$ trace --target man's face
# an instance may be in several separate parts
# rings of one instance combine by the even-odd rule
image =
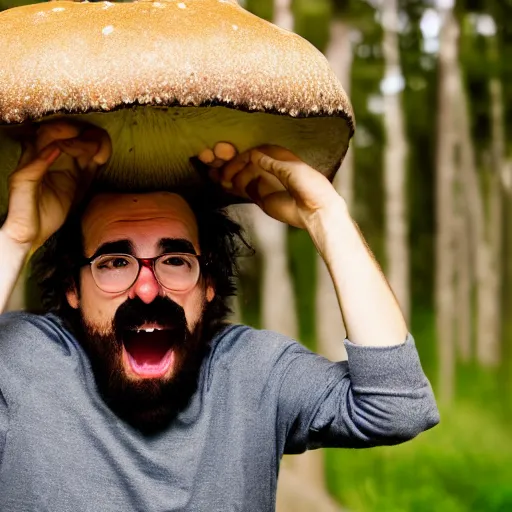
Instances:
[[[197,374],[205,349],[201,334],[201,321],[204,309],[214,296],[214,290],[201,278],[189,289],[183,292],[175,292],[163,287],[149,267],[141,266],[137,279],[128,289],[113,293],[102,290],[94,279],[91,266],[87,265],[81,269],[79,290],[71,290],[67,296],[69,304],[80,311],[82,330],[79,334],[84,347],[89,354],[100,390],[115,411],[121,416],[140,427],[149,429],[171,417],[187,403],[197,381]],[[185,200],[176,194],[164,193],[146,194],[104,194],[96,196],[89,205],[82,219],[85,258],[97,257],[106,254],[126,254],[139,258],[154,258],[166,253],[180,253],[201,254],[196,218]]]

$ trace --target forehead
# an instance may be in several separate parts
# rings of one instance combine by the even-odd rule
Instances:
[[[82,230],[84,238],[84,244],[86,252],[94,249],[103,243],[123,239],[133,240],[134,245],[156,244],[162,238],[184,238],[190,241],[198,250],[198,230],[195,216],[187,202],[179,195],[166,192],[158,192],[145,194],[99,194],[92,199],[82,218]]]

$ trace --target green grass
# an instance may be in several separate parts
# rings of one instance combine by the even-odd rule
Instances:
[[[329,488],[335,497],[352,512],[421,512],[425,511],[456,512],[503,512],[512,510],[512,431],[493,416],[469,405],[450,409],[442,413],[442,421],[437,427],[400,446],[379,448],[368,450],[328,450],[327,457]]]

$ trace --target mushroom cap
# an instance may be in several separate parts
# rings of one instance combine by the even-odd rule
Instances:
[[[127,3],[50,2],[14,8],[0,14],[0,214],[7,205],[7,177],[16,167],[21,151],[20,136],[28,125],[62,117],[92,124],[107,130],[113,142],[113,155],[95,179],[121,190],[140,189],[170,189],[179,185],[201,183],[205,180],[189,159],[220,141],[232,142],[240,152],[266,143],[285,147],[332,180],[345,154],[354,131],[353,111],[347,96],[324,56],[303,38],[254,16],[232,0],[162,0]]]

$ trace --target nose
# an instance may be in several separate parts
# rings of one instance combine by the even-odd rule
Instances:
[[[141,299],[144,303],[149,304],[162,292],[161,287],[156,278],[151,268],[143,266],[136,281],[129,291],[129,298],[133,299],[137,297]]]

